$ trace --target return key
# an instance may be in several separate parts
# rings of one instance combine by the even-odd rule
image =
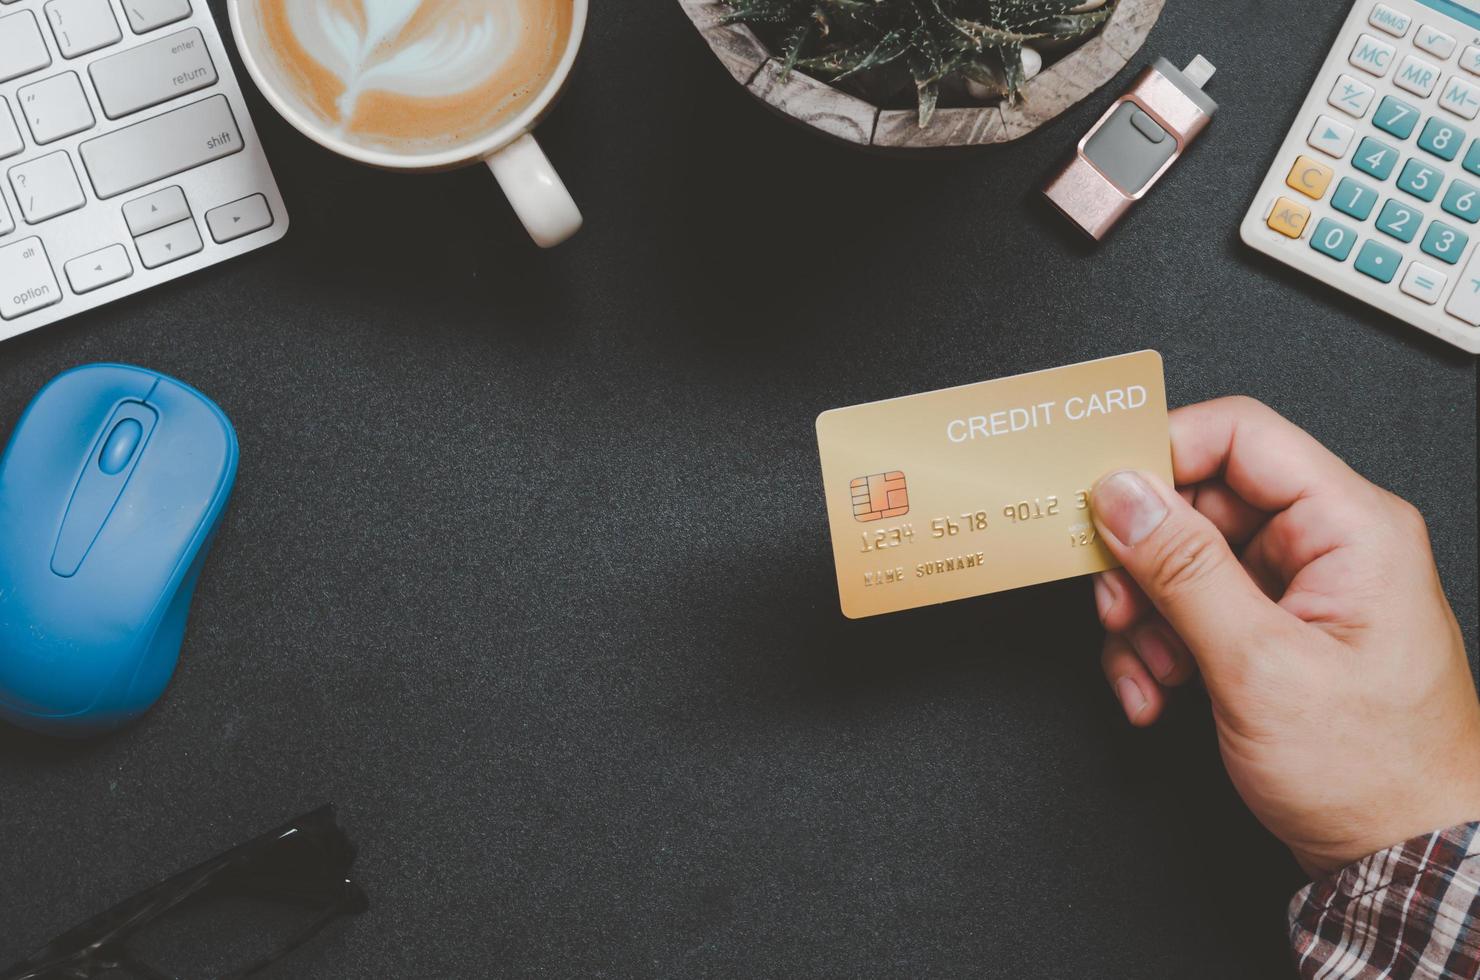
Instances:
[[[103,111],[109,119],[115,119],[214,84],[218,78],[200,30],[191,28],[93,62],[89,68]]]

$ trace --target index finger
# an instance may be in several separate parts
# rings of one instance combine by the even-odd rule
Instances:
[[[1241,498],[1262,511],[1284,511],[1300,499],[1327,491],[1338,491],[1367,482],[1315,438],[1256,399],[1239,396],[1218,399],[1177,409],[1170,414],[1173,468],[1178,487],[1219,478]]]

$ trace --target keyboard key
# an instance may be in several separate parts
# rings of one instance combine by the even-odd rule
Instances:
[[[40,238],[30,237],[0,248],[0,318],[12,320],[25,314],[54,304],[61,299],[61,291]]]
[[[191,213],[183,191],[177,184],[125,203],[122,210],[131,235],[137,237],[164,226],[178,222],[190,217]]]
[[[134,33],[141,34],[188,17],[191,10],[188,0],[123,0],[125,14]]]
[[[1401,255],[1397,250],[1373,240],[1368,240],[1362,245],[1355,264],[1358,271],[1383,283],[1389,283],[1395,278],[1401,262]]]
[[[1337,210],[1359,221],[1365,221],[1371,214],[1378,199],[1378,192],[1351,178],[1343,178],[1332,197],[1332,206]]]
[[[0,96],[0,159],[8,158],[20,152],[24,147],[23,141],[10,110],[8,102]]]
[[[1432,93],[1438,82],[1440,75],[1440,69],[1431,63],[1414,55],[1408,55],[1403,59],[1394,78],[1394,84],[1398,87],[1424,98]]]
[[[1466,47],[1459,60],[1460,67],[1473,74],[1480,74],[1480,46],[1473,46]]]
[[[1418,144],[1424,150],[1445,161],[1453,161],[1466,140],[1465,133],[1458,128],[1435,118],[1430,118],[1419,137]]]
[[[1480,222],[1480,189],[1462,180],[1456,180],[1451,183],[1442,203],[1443,210],[1452,215],[1472,224]]]
[[[1267,221],[1268,227],[1281,234],[1293,239],[1298,239],[1302,235],[1311,215],[1309,208],[1288,198],[1281,197],[1274,203]]]
[[[17,165],[9,169],[9,178],[24,219],[27,223],[34,224],[81,207],[86,201],[69,155],[63,151],[58,151]]]
[[[1384,181],[1392,174],[1399,157],[1398,151],[1391,146],[1371,137],[1365,137],[1361,142],[1352,161],[1354,167],[1379,181]]]
[[[135,239],[142,264],[151,269],[202,251],[203,243],[193,220],[187,219],[148,233]]]
[[[63,58],[74,58],[116,43],[122,39],[122,34],[108,0],[49,0],[43,9]]]
[[[1437,57],[1442,60],[1446,60],[1454,53],[1457,43],[1454,37],[1440,30],[1424,24],[1419,30],[1415,37],[1414,43],[1419,49]]]
[[[1458,229],[1437,220],[1430,224],[1421,244],[1422,251],[1431,256],[1452,265],[1458,263],[1469,241],[1469,236]]]
[[[1400,140],[1405,140],[1412,135],[1419,118],[1419,111],[1411,105],[1391,96],[1385,96],[1381,101],[1373,118],[1373,125]]]
[[[1388,6],[1379,3],[1373,9],[1369,17],[1369,23],[1373,26],[1388,33],[1400,38],[1406,36],[1412,22],[1410,16],[1395,10]]]
[[[125,279],[134,273],[126,248],[120,244],[114,244],[68,261],[64,266],[64,271],[73,291],[82,294]]]
[[[0,82],[7,81],[51,65],[51,59],[34,14],[27,10],[0,17]]]
[[[79,152],[98,197],[107,198],[242,150],[241,138],[225,96],[215,95],[184,107],[163,113],[80,144]]]
[[[14,231],[16,226],[8,207],[5,203],[2,196],[0,196],[0,236],[8,234]]]
[[[1376,226],[1382,232],[1405,243],[1413,242],[1424,220],[1422,213],[1393,199],[1388,199],[1377,219]]]
[[[1316,121],[1307,139],[1309,146],[1337,159],[1343,158],[1350,146],[1354,133],[1352,128],[1326,115],[1320,115]]]
[[[1349,256],[1357,240],[1356,232],[1328,218],[1323,218],[1318,224],[1311,239],[1311,248],[1343,263]]]
[[[1341,74],[1327,99],[1330,105],[1356,118],[1362,118],[1366,113],[1375,95],[1375,89],[1348,74]]]
[[[1402,190],[1426,202],[1432,202],[1437,195],[1443,181],[1443,172],[1422,163],[1415,158],[1407,161],[1397,181],[1397,186]]]
[[[1302,155],[1296,161],[1287,177],[1286,184],[1291,188],[1315,200],[1321,200],[1334,177],[1334,171],[1311,157]]]
[[[270,226],[274,222],[268,204],[263,194],[256,194],[213,209],[206,213],[206,221],[212,237],[218,243],[224,243]]]
[[[1400,286],[1403,292],[1418,299],[1431,306],[1437,303],[1448,278],[1443,274],[1421,263],[1413,262],[1409,266]]]
[[[217,75],[199,28],[189,28],[94,62],[89,68],[104,114],[113,119],[214,84],[217,80]]]
[[[1480,326],[1480,250],[1476,251],[1467,266],[1463,275],[1453,291],[1446,307],[1446,312],[1472,326]]]
[[[1349,64],[1376,77],[1382,77],[1386,75],[1397,52],[1394,46],[1369,34],[1362,34],[1358,39],[1349,57]]]
[[[18,89],[16,97],[36,143],[45,144],[90,128],[96,123],[78,76],[73,72],[65,72]]]
[[[1480,112],[1480,87],[1458,76],[1452,76],[1447,83],[1438,103],[1445,109],[1467,120],[1473,120]]]

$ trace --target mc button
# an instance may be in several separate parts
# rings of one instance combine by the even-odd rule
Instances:
[[[1291,188],[1314,200],[1320,200],[1325,194],[1334,176],[1333,170],[1310,157],[1301,155],[1296,161],[1287,177],[1286,184]]]

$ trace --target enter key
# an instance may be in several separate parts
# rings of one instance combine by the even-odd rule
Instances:
[[[93,62],[89,68],[104,114],[111,120],[215,84],[217,74],[200,30],[190,28]]]

